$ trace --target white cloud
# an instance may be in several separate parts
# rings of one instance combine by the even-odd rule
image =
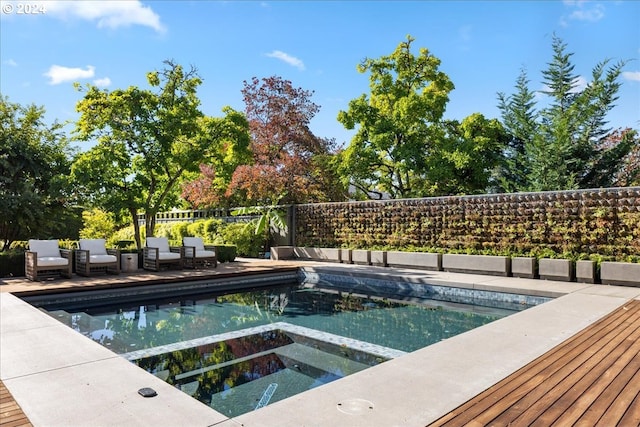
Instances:
[[[5,64],[13,67],[17,67],[18,65],[16,61],[12,59],[8,59],[2,62]]]
[[[149,6],[143,6],[139,0],[115,0],[117,1],[110,0],[94,1],[80,0],[74,1],[64,0],[62,1],[47,1],[46,4],[47,15],[62,18],[78,18],[90,21],[96,21],[98,28],[108,28],[115,29],[121,27],[127,27],[133,25],[140,25],[152,28],[158,32],[163,32],[166,30],[159,17]]]
[[[633,72],[622,72],[622,75],[624,79],[632,81],[640,81],[640,71],[635,71]]]
[[[602,19],[605,15],[605,7],[603,4],[590,2],[583,0],[565,0],[563,3],[572,10],[568,16],[568,19],[581,21],[596,22]],[[563,22],[566,22],[563,17]]]
[[[281,51],[277,50],[272,52],[265,55],[269,57],[275,58],[280,60],[301,70],[305,69],[304,62],[299,59]]]
[[[95,86],[100,87],[107,87],[111,85],[111,81],[109,77],[104,77],[106,78],[95,79],[93,82]]]
[[[85,79],[94,77],[95,67],[88,65],[86,69],[78,68],[72,68],[56,65],[52,65],[47,72],[42,75],[49,77],[49,84],[56,85],[65,82],[74,81],[80,79]]]

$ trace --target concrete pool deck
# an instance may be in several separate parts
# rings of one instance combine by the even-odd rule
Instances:
[[[242,261],[221,268],[217,272],[233,271],[237,274],[260,267],[295,266],[341,270],[348,274],[354,271],[404,277],[441,285],[456,285],[468,288],[557,297],[553,300],[342,379],[232,419],[217,412],[45,314],[15,296],[17,282],[10,280],[0,281],[0,378],[34,426],[235,426],[425,426],[457,407],[632,299],[640,299],[640,288],[597,285],[352,265],[306,262]],[[141,387],[152,387],[159,393],[155,398],[143,398],[136,393]],[[46,287],[61,286],[61,281],[29,285]]]

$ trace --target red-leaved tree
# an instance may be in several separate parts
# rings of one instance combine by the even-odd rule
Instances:
[[[275,76],[259,80],[255,77],[249,82],[245,81],[242,91],[245,104],[251,139],[250,149],[253,155],[253,163],[239,166],[236,169],[226,193],[227,197],[233,198],[243,205],[257,205],[272,204],[278,201],[282,204],[317,202],[344,199],[344,192],[337,188],[335,174],[330,161],[333,154],[334,140],[316,137],[309,128],[309,123],[320,107],[311,101],[312,92],[293,87],[290,81]]]
[[[623,145],[631,145],[631,149],[627,155],[622,159],[622,162],[616,165],[616,170],[612,172],[612,177],[611,185],[620,187],[640,185],[640,138],[637,131],[630,128],[615,130],[599,141],[599,149],[604,152],[614,151]]]

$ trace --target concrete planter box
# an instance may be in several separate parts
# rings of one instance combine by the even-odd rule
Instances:
[[[602,262],[601,267],[600,277],[603,284],[613,285],[636,286],[640,287],[640,263],[608,262]]]
[[[442,254],[437,253],[415,252],[391,251],[387,251],[387,265],[390,266],[416,268],[441,271],[442,269]]]
[[[341,248],[324,248],[302,247],[294,247],[294,256],[297,258],[314,260],[319,261],[341,262]]]
[[[442,267],[445,271],[471,273],[484,274],[502,276],[509,276],[511,272],[511,258],[504,256],[467,255],[467,254],[444,254],[442,257]]]
[[[370,251],[370,263],[373,265],[378,266],[382,266],[386,267],[387,265],[387,252],[385,251],[374,250]]]
[[[514,257],[511,261],[511,269],[513,277],[526,278],[532,278],[532,279],[537,277],[537,262],[536,258],[532,257]]]
[[[594,261],[584,260],[580,260],[576,262],[576,278],[577,282],[586,283],[598,283],[596,264]]]
[[[541,279],[549,280],[568,281],[573,281],[575,277],[574,270],[574,265],[573,261],[564,259],[539,259],[539,275]]]
[[[285,260],[294,258],[294,246],[278,246],[276,247],[271,247],[270,252],[270,256],[272,260]]]
[[[352,250],[351,251],[351,255],[350,262],[353,264],[360,264],[369,265],[371,262],[371,252],[368,250],[360,250],[354,249]]]

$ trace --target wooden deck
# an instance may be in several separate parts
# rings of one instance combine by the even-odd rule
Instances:
[[[219,263],[217,268],[166,270],[155,272],[140,269],[134,272],[122,273],[117,275],[103,274],[98,274],[87,277],[73,275],[71,279],[63,278],[57,278],[52,280],[36,281],[30,281],[24,277],[12,278],[0,278],[0,292],[9,292],[21,297],[37,294],[57,293],[71,291],[78,291],[121,288],[137,286],[145,286],[179,281],[217,279],[268,272],[296,269],[301,264],[291,261],[252,260],[248,262]]]
[[[7,389],[2,381],[0,381],[0,426],[5,427],[32,427],[32,425],[19,406],[15,401],[12,395]]]
[[[634,300],[584,330],[430,425],[434,426],[583,426],[624,427],[640,425],[640,301]]]

